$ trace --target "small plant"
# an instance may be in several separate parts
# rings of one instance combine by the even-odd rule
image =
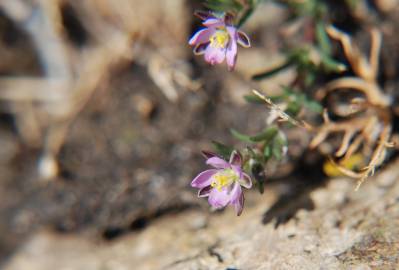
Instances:
[[[288,68],[295,68],[296,76],[292,83],[282,86],[281,95],[268,96],[256,90],[244,97],[249,103],[266,105],[269,111],[265,128],[257,134],[249,136],[232,129],[231,134],[237,139],[248,145],[243,149],[238,149],[219,142],[214,142],[216,154],[205,153],[208,163],[216,168],[201,173],[192,182],[192,186],[200,189],[199,197],[209,196],[209,203],[216,208],[221,208],[229,204],[234,206],[238,215],[242,212],[244,197],[241,187],[251,188],[252,180],[262,194],[266,177],[266,165],[272,160],[276,162],[284,162],[289,148],[289,142],[285,133],[290,129],[299,128],[313,137],[306,147],[312,149],[328,144],[328,151],[321,151],[328,156],[324,166],[325,173],[330,176],[342,174],[358,180],[356,191],[368,176],[372,176],[376,170],[386,159],[388,149],[393,147],[392,138],[392,100],[377,83],[379,57],[382,41],[382,35],[375,27],[371,31],[371,48],[369,58],[362,53],[350,36],[332,25],[327,2],[312,0],[299,1],[294,0],[276,1],[285,6],[290,14],[289,20],[297,31],[292,31],[291,26],[283,30],[287,41],[283,43],[282,50],[286,60],[281,64],[254,75],[252,79],[256,81],[267,79]],[[250,16],[261,1],[239,0],[209,0],[204,3],[211,11],[197,13],[206,28],[199,31],[192,37],[189,43],[194,46],[194,54],[205,54],[205,60],[211,64],[220,64],[226,57],[229,70],[234,70],[237,51],[236,43],[249,47],[249,40],[245,34],[238,29]],[[336,59],[337,49],[334,50],[333,40],[339,41],[349,66]],[[337,147],[328,137],[334,134],[342,134]],[[351,14],[356,5],[355,1],[344,1]],[[310,122],[303,120],[305,115],[311,115]],[[328,80],[330,74],[334,74],[334,79]],[[290,43],[290,38],[296,41]]]

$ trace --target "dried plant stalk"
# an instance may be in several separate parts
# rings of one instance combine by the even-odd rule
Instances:
[[[312,126],[305,121],[303,120],[298,120],[285,113],[283,109],[279,106],[275,104],[268,98],[267,97],[256,90],[252,90],[253,93],[259,98],[265,102],[265,103],[271,111],[272,113],[277,115],[278,121],[283,122],[288,122],[295,126],[303,128],[307,130],[312,130]]]
[[[334,92],[338,93],[349,90],[354,90],[359,92],[364,95],[364,99],[354,98],[348,102],[356,107],[353,111],[347,112],[343,112],[339,108],[340,104],[332,104],[330,108],[344,119],[335,123],[328,118],[327,110],[324,114],[324,124],[318,128],[315,136],[310,144],[310,148],[315,148],[325,141],[330,134],[337,133],[343,133],[342,142],[334,154],[338,158],[338,162],[331,160],[342,173],[358,180],[356,191],[366,178],[373,175],[377,167],[381,165],[386,157],[387,148],[394,146],[390,142],[392,134],[392,128],[390,107],[391,103],[390,97],[386,95],[377,83],[376,79],[378,74],[378,62],[382,41],[381,33],[376,29],[371,29],[371,50],[368,58],[363,55],[353,42],[350,36],[331,26],[326,29],[329,35],[341,43],[345,54],[351,66],[353,71],[357,77],[345,77],[334,80],[330,82],[317,92],[316,97],[320,99],[325,98],[328,94]],[[369,157],[368,165],[358,171],[354,171],[344,167],[339,163],[349,159],[349,158],[356,153],[361,153],[365,158]]]

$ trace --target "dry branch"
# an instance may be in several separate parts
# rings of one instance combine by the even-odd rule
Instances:
[[[333,38],[338,40],[342,45],[345,54],[351,66],[353,71],[357,77],[345,77],[334,80],[330,82],[318,91],[316,97],[320,99],[324,99],[331,93],[339,94],[343,91],[354,90],[364,94],[364,99],[354,98],[348,102],[353,106],[357,106],[350,112],[345,112],[340,109],[341,104],[333,103],[329,109],[337,113],[343,118],[341,121],[335,122],[329,120],[327,110],[324,114],[324,124],[318,128],[317,132],[310,144],[311,148],[317,147],[326,140],[330,134],[337,133],[342,133],[343,135],[340,146],[335,152],[335,156],[339,158],[338,162],[332,161],[341,172],[350,177],[358,179],[357,190],[366,178],[373,175],[376,168],[382,164],[386,157],[387,148],[392,147],[391,138],[392,128],[390,107],[391,103],[390,97],[386,95],[377,83],[376,79],[378,74],[378,60],[381,47],[382,39],[381,33],[376,29],[371,29],[371,52],[367,59],[353,42],[350,36],[331,26],[327,28],[328,34]],[[368,165],[358,171],[352,171],[340,165],[340,162],[347,160],[356,153],[361,153],[368,162]]]

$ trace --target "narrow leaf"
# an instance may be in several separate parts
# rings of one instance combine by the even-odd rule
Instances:
[[[266,141],[265,142],[267,145],[267,142],[273,139],[274,137],[278,132],[278,128],[274,126],[272,127],[266,128],[264,131],[254,136],[250,137],[251,141],[256,142]]]
[[[340,73],[346,70],[346,66],[343,64],[337,61],[328,55],[324,53],[321,53],[321,62],[324,69],[328,72],[335,72]]]
[[[327,55],[331,55],[331,44],[328,36],[326,32],[324,23],[322,22],[317,22],[316,27],[316,38],[322,52]]]
[[[263,154],[265,161],[268,161],[272,156],[272,147],[269,145],[267,145],[264,149]]]
[[[239,132],[234,129],[230,129],[231,134],[236,138],[241,141],[249,143],[253,143],[254,142],[251,138],[251,136],[246,135]]]
[[[292,65],[291,61],[287,61],[278,66],[261,73],[257,74],[253,76],[252,77],[253,80],[260,80],[268,78],[282,71]]]

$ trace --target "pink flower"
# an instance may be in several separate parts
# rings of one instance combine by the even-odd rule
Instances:
[[[211,153],[205,153],[207,157],[206,163],[214,168],[202,172],[191,181],[191,186],[199,189],[198,197],[208,197],[208,201],[210,205],[218,209],[225,207],[229,204],[234,206],[237,215],[241,215],[244,204],[244,196],[241,187],[242,186],[248,189],[252,187],[252,183],[251,179],[242,169],[242,165],[241,156],[235,151],[232,152],[229,162]]]
[[[205,21],[202,23],[205,27],[194,34],[189,41],[189,45],[194,46],[194,54],[199,55],[204,55],[205,61],[213,65],[222,63],[225,58],[230,71],[234,69],[237,57],[237,43],[246,48],[250,47],[250,41],[247,35],[243,32],[238,30],[231,23],[232,19],[231,15],[225,15],[221,18],[209,13],[198,12],[196,15]]]

